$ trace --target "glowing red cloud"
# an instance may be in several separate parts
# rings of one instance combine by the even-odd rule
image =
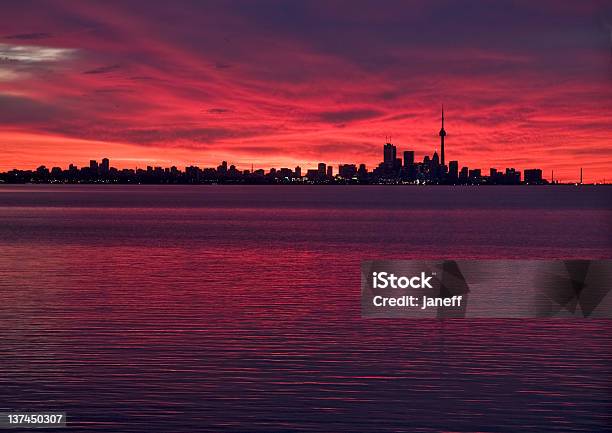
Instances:
[[[449,22],[445,39],[420,27],[413,34],[399,25],[417,26],[432,11],[425,2],[407,12],[405,6],[394,5],[403,22],[396,21],[394,11],[376,12],[370,2],[348,16],[330,5],[318,22],[311,7],[302,5],[293,22],[295,29],[275,17],[275,11],[235,10],[205,7],[192,11],[161,5],[128,4],[113,7],[76,2],[65,10],[45,11],[23,23],[18,6],[6,11],[9,27],[0,45],[4,58],[0,66],[0,170],[50,165],[85,164],[89,158],[109,157],[118,168],[144,164],[216,166],[223,158],[241,168],[302,165],[309,168],[321,160],[330,164],[365,162],[370,168],[381,160],[384,137],[390,135],[400,151],[414,149],[419,159],[437,149],[440,104],[446,104],[447,158],[472,167],[541,168],[561,180],[576,180],[580,166],[585,168],[586,181],[601,180],[612,165],[610,53],[598,38],[564,48],[549,41],[523,50],[511,19],[498,18],[501,29],[489,29],[499,47],[470,37],[467,21],[465,30]],[[582,19],[597,12],[596,6],[559,12],[559,18],[573,24],[574,15]],[[520,14],[515,17],[537,38],[540,24]],[[386,27],[392,35],[378,33]]]

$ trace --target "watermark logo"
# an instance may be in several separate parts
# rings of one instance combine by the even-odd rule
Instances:
[[[551,317],[612,318],[612,260],[386,260],[361,262],[361,297],[362,317],[451,318],[526,318]]]
[[[380,272],[372,272],[372,282],[373,288],[379,288],[383,289],[389,287],[396,289],[398,288],[405,289],[410,287],[415,289],[420,288],[427,288],[434,289],[430,282],[434,275],[434,274],[427,276],[425,272],[421,272],[420,276],[407,277],[403,276],[397,277],[394,273]]]

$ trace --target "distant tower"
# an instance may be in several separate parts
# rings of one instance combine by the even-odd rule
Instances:
[[[443,104],[442,106],[441,127],[439,134],[441,142],[440,147],[441,153],[440,158],[441,156],[441,165],[444,166],[445,164],[445,160],[444,139],[445,135],[446,137],[446,132],[444,129],[444,115]]]
[[[110,162],[108,158],[104,158],[103,157],[102,162],[99,166],[99,170],[101,174],[106,175],[110,174],[109,173],[110,167]]]
[[[318,166],[317,172],[319,177],[323,179],[326,175],[326,164],[324,163],[319,163]]]
[[[407,168],[413,165],[414,165],[414,151],[404,151],[404,167]]]
[[[384,145],[384,164],[386,168],[391,169],[395,163],[396,157],[396,146],[395,146],[389,142]]]

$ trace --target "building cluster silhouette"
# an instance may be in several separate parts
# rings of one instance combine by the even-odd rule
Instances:
[[[48,168],[43,165],[34,170],[13,170],[0,174],[0,182],[11,183],[110,183],[133,184],[202,184],[225,183],[264,184],[421,184],[466,185],[492,184],[497,185],[546,184],[550,182],[542,177],[542,170],[537,168],[524,170],[523,176],[514,168],[506,168],[502,171],[492,167],[487,174],[478,168],[459,167],[458,160],[451,160],[446,165],[445,146],[444,111],[442,107],[440,138],[440,155],[436,150],[431,157],[426,154],[421,162],[416,162],[414,150],[403,151],[403,158],[398,158],[396,146],[388,141],[383,147],[383,161],[370,172],[364,164],[340,164],[335,175],[332,167],[322,162],[315,168],[302,171],[301,167],[276,169],[272,167],[267,173],[262,169],[240,170],[224,161],[216,168],[202,168],[195,166],[189,166],[183,171],[174,166],[167,168],[149,166],[144,169],[118,169],[110,166],[110,160],[104,157],[100,163],[91,159],[89,166],[79,168],[72,164],[64,170],[59,167]]]

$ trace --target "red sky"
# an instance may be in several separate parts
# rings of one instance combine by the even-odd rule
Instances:
[[[235,1],[213,2],[21,2],[4,3],[0,45],[0,170],[86,163],[91,158],[109,157],[115,167],[187,165],[216,166],[223,158],[241,168],[281,166],[310,168],[320,161],[330,164],[365,162],[370,169],[382,159],[382,145],[389,134],[399,150],[415,150],[418,160],[437,149],[440,104],[446,105],[446,156],[472,168],[543,168],[547,177],[554,168],[557,180],[577,180],[582,165],[587,183],[612,177],[612,9],[607,2],[513,2]]]

